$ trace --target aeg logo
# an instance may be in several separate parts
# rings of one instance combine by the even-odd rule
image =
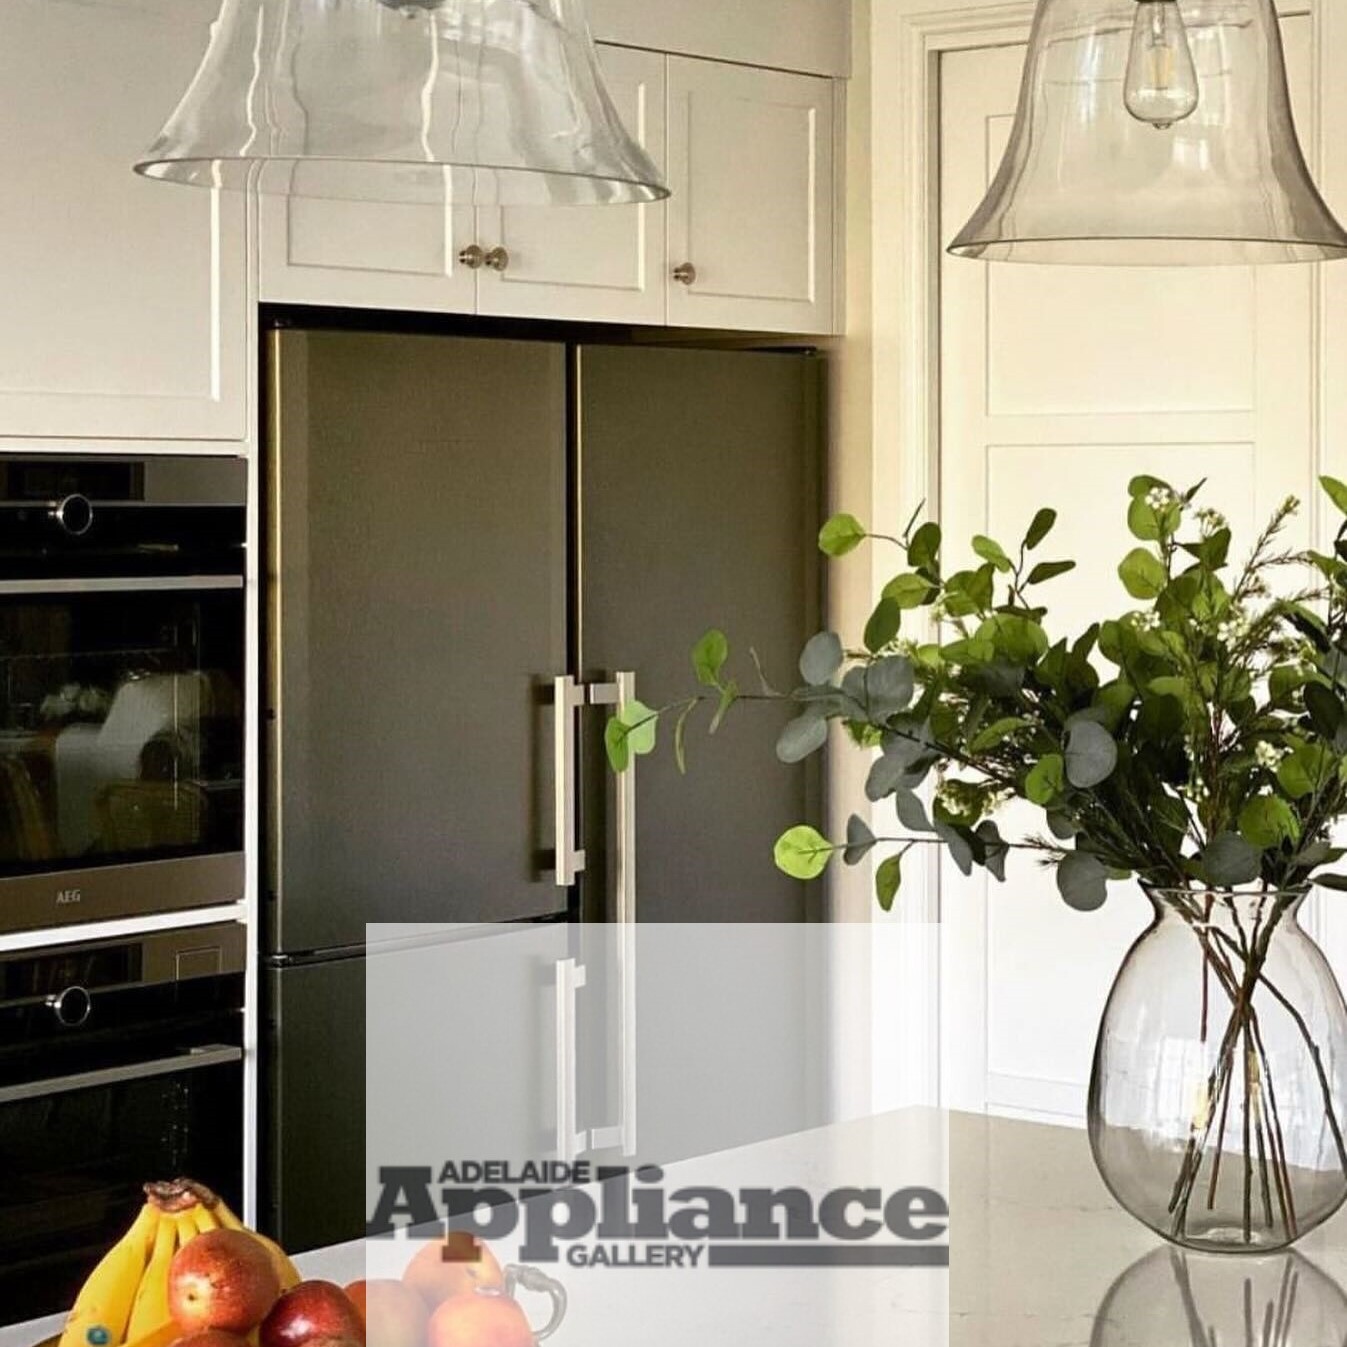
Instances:
[[[56,905],[75,905],[81,903],[83,897],[82,890],[75,888],[59,890],[56,896]]]

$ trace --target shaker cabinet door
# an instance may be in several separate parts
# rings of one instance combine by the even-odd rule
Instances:
[[[49,0],[8,0],[0,9],[0,169],[6,188],[0,195],[0,284],[6,316],[0,336],[0,437],[242,440],[246,427],[246,235],[242,197],[146,181],[132,171],[187,87],[205,50],[217,0],[142,0],[134,5],[53,3]]]
[[[647,205],[537,207],[480,211],[478,233],[484,248],[504,248],[509,260],[505,270],[484,269],[479,282],[479,311],[485,315],[658,325],[666,320],[666,206],[659,202]],[[666,145],[665,77],[667,60],[661,53],[601,46],[600,55],[610,94],[627,129],[663,169]]]
[[[268,196],[260,199],[260,294],[265,302],[471,314],[476,308],[477,273],[459,259],[463,249],[475,241],[475,220],[472,208]]]
[[[668,320],[671,325],[824,334],[834,329],[834,82],[826,79],[683,58],[671,58],[669,65],[669,174],[673,197],[669,206],[670,291]]]

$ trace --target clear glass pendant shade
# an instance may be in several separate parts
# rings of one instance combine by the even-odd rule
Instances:
[[[1280,27],[1271,0],[1039,0],[1015,123],[1004,160],[986,198],[951,246],[951,252],[984,260],[1074,264],[1199,265],[1321,261],[1347,255],[1347,234],[1324,202],[1308,170],[1290,107]]]
[[[659,200],[669,195],[657,167],[624,127],[606,90],[581,0],[224,0],[206,55],[192,84],[137,171],[163,181],[325,198],[476,205],[617,203]]]

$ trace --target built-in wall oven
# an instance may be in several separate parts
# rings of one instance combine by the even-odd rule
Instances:
[[[238,1211],[243,1196],[245,927],[223,924],[0,956],[0,1318],[21,1321],[68,1309],[83,1281],[141,1208],[144,1183],[189,1176],[216,1190]]]
[[[0,456],[0,933],[232,903],[243,897],[246,473],[242,459],[206,457],[98,458]]]

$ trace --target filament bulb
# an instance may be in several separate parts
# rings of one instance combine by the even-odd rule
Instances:
[[[1186,26],[1177,0],[1137,0],[1125,86],[1125,102],[1130,115],[1163,131],[1193,114],[1200,102],[1200,90]]]

